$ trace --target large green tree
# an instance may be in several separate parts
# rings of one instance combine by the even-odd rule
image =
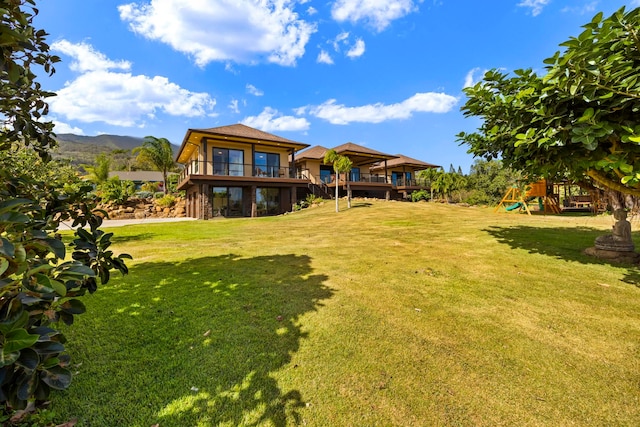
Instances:
[[[623,7],[605,20],[600,12],[584,28],[581,34],[561,44],[564,50],[545,60],[547,74],[540,76],[530,69],[516,70],[512,76],[495,69],[487,72],[481,82],[464,90],[469,98],[462,109],[465,115],[482,118],[482,124],[476,132],[458,134],[458,140],[470,146],[469,153],[488,159],[501,158],[506,166],[522,171],[532,179],[540,176],[551,178],[559,176],[590,182],[597,187],[630,195],[640,196],[640,8],[626,12]]]
[[[351,170],[353,166],[352,161],[346,156],[338,154],[334,149],[330,149],[325,154],[323,161],[326,164],[332,164],[336,177],[335,181],[336,189],[335,199],[336,201],[336,212],[339,212],[339,177],[340,173],[344,173],[347,185],[348,205],[349,209],[351,206],[351,194],[349,180],[347,175]]]
[[[159,138],[152,136],[146,136],[141,147],[134,148],[133,153],[138,155],[137,159],[141,162],[150,162],[157,170],[162,172],[163,176],[163,190],[165,194],[168,192],[167,177],[168,173],[176,168],[171,144],[166,138]]]
[[[0,0],[0,121],[0,218],[0,419],[4,420],[18,408],[33,409],[38,401],[45,401],[51,389],[65,389],[70,385],[69,357],[65,353],[65,338],[57,326],[60,321],[71,326],[75,316],[84,312],[85,308],[79,297],[107,282],[113,268],[126,274],[125,255],[116,256],[109,248],[112,234],[101,231],[102,218],[93,211],[95,204],[89,194],[90,188],[65,169],[50,164],[50,148],[56,145],[52,135],[53,123],[44,120],[47,110],[46,98],[54,94],[43,90],[36,80],[36,72],[53,73],[53,65],[59,59],[49,54],[45,31],[33,28],[33,19],[37,12],[33,0]],[[64,220],[75,226],[71,243],[66,242],[57,234]]]

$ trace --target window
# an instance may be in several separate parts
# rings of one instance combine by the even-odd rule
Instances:
[[[280,189],[276,188],[257,188],[256,196],[257,210],[258,216],[271,215],[276,215],[280,213]]]
[[[213,163],[214,175],[237,176],[244,176],[244,158],[243,160],[244,152],[241,150],[219,148],[213,147]]]
[[[255,152],[254,159],[255,176],[275,177],[279,177],[280,171],[280,155],[276,153]]]
[[[226,217],[243,216],[243,207],[242,203],[243,199],[243,189],[240,187],[214,187],[212,190],[213,216],[217,217],[221,216]]]
[[[360,181],[360,168],[352,168],[350,172],[350,181]]]
[[[334,172],[331,166],[321,165],[320,168],[320,180],[325,183],[330,183],[331,181],[331,176]]]

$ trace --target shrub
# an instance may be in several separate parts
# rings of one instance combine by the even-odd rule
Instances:
[[[153,197],[153,193],[148,191],[139,191],[135,193],[134,196],[143,199],[149,199]]]
[[[128,200],[135,192],[135,186],[133,182],[128,180],[121,180],[117,177],[108,180],[99,186],[99,194],[104,202],[114,202],[118,204],[121,204]]]
[[[171,195],[167,195],[163,197],[156,200],[156,205],[157,205],[161,207],[171,207],[175,204],[176,200],[174,196]]]
[[[163,198],[165,195],[164,193],[160,191],[161,192],[155,192],[153,195],[154,198],[157,199]]]
[[[160,187],[160,183],[156,182],[146,182],[142,184],[140,189],[145,192],[154,193],[159,191]]]
[[[314,194],[308,194],[305,200],[307,204],[307,205],[311,205],[315,203],[320,203],[324,201],[325,200],[321,197],[317,196]]]
[[[414,191],[411,195],[411,199],[414,203],[418,201],[423,200],[427,201],[430,200],[430,193],[426,190],[422,189],[424,190]]]

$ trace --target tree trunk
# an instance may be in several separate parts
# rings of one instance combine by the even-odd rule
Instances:
[[[335,177],[335,181],[336,195],[335,193],[336,212],[339,212],[339,187],[338,189],[339,181],[339,176],[337,172],[336,171]]]

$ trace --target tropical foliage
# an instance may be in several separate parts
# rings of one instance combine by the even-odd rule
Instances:
[[[335,183],[336,187],[335,192],[336,212],[339,212],[339,206],[338,202],[339,198],[339,176],[341,173],[348,174],[352,168],[352,161],[346,156],[338,154],[334,149],[331,149],[326,152],[323,160],[324,164],[332,164],[336,177]],[[346,179],[347,184],[348,206],[350,209],[351,205],[351,194],[349,180]]]
[[[89,194],[90,188],[64,167],[58,168],[50,163],[50,149],[56,145],[52,133],[53,123],[42,120],[48,109],[45,99],[54,94],[42,90],[40,84],[35,81],[35,71],[39,68],[50,74],[54,72],[53,65],[59,59],[48,53],[48,46],[45,42],[46,32],[33,27],[33,19],[37,13],[33,0],[0,0],[1,19],[0,24],[0,117],[3,121],[0,131],[0,255],[0,422],[4,423],[19,408],[33,409],[39,401],[45,401],[51,389],[66,389],[70,383],[69,358],[65,353],[65,337],[56,327],[59,321],[71,326],[75,316],[84,312],[85,308],[79,297],[109,281],[112,268],[126,274],[125,255],[115,255],[110,249],[112,234],[99,230],[103,219],[93,211],[95,204]],[[63,221],[70,221],[76,228],[70,242],[63,241],[57,233]],[[38,156],[38,167],[21,167]]]
[[[468,100],[462,108],[466,116],[480,117],[483,121],[477,132],[458,134],[459,141],[470,146],[469,152],[488,159],[499,158],[509,167],[526,172],[529,177],[568,177],[578,180],[587,180],[598,186],[627,194],[640,195],[640,126],[637,121],[640,103],[640,8],[627,12],[623,7],[605,20],[600,12],[585,27],[581,34],[561,44],[564,50],[543,61],[547,64],[547,73],[541,77],[532,70],[516,70],[513,77],[496,69],[487,72],[481,82],[465,90]]]
[[[162,172],[163,176],[163,190],[165,194],[168,192],[167,178],[168,172],[174,170],[175,166],[175,162],[173,157],[173,153],[170,142],[165,138],[157,138],[153,136],[146,136],[142,146],[134,149],[133,153],[138,155],[137,160],[140,162],[147,162],[153,165],[157,170]]]

